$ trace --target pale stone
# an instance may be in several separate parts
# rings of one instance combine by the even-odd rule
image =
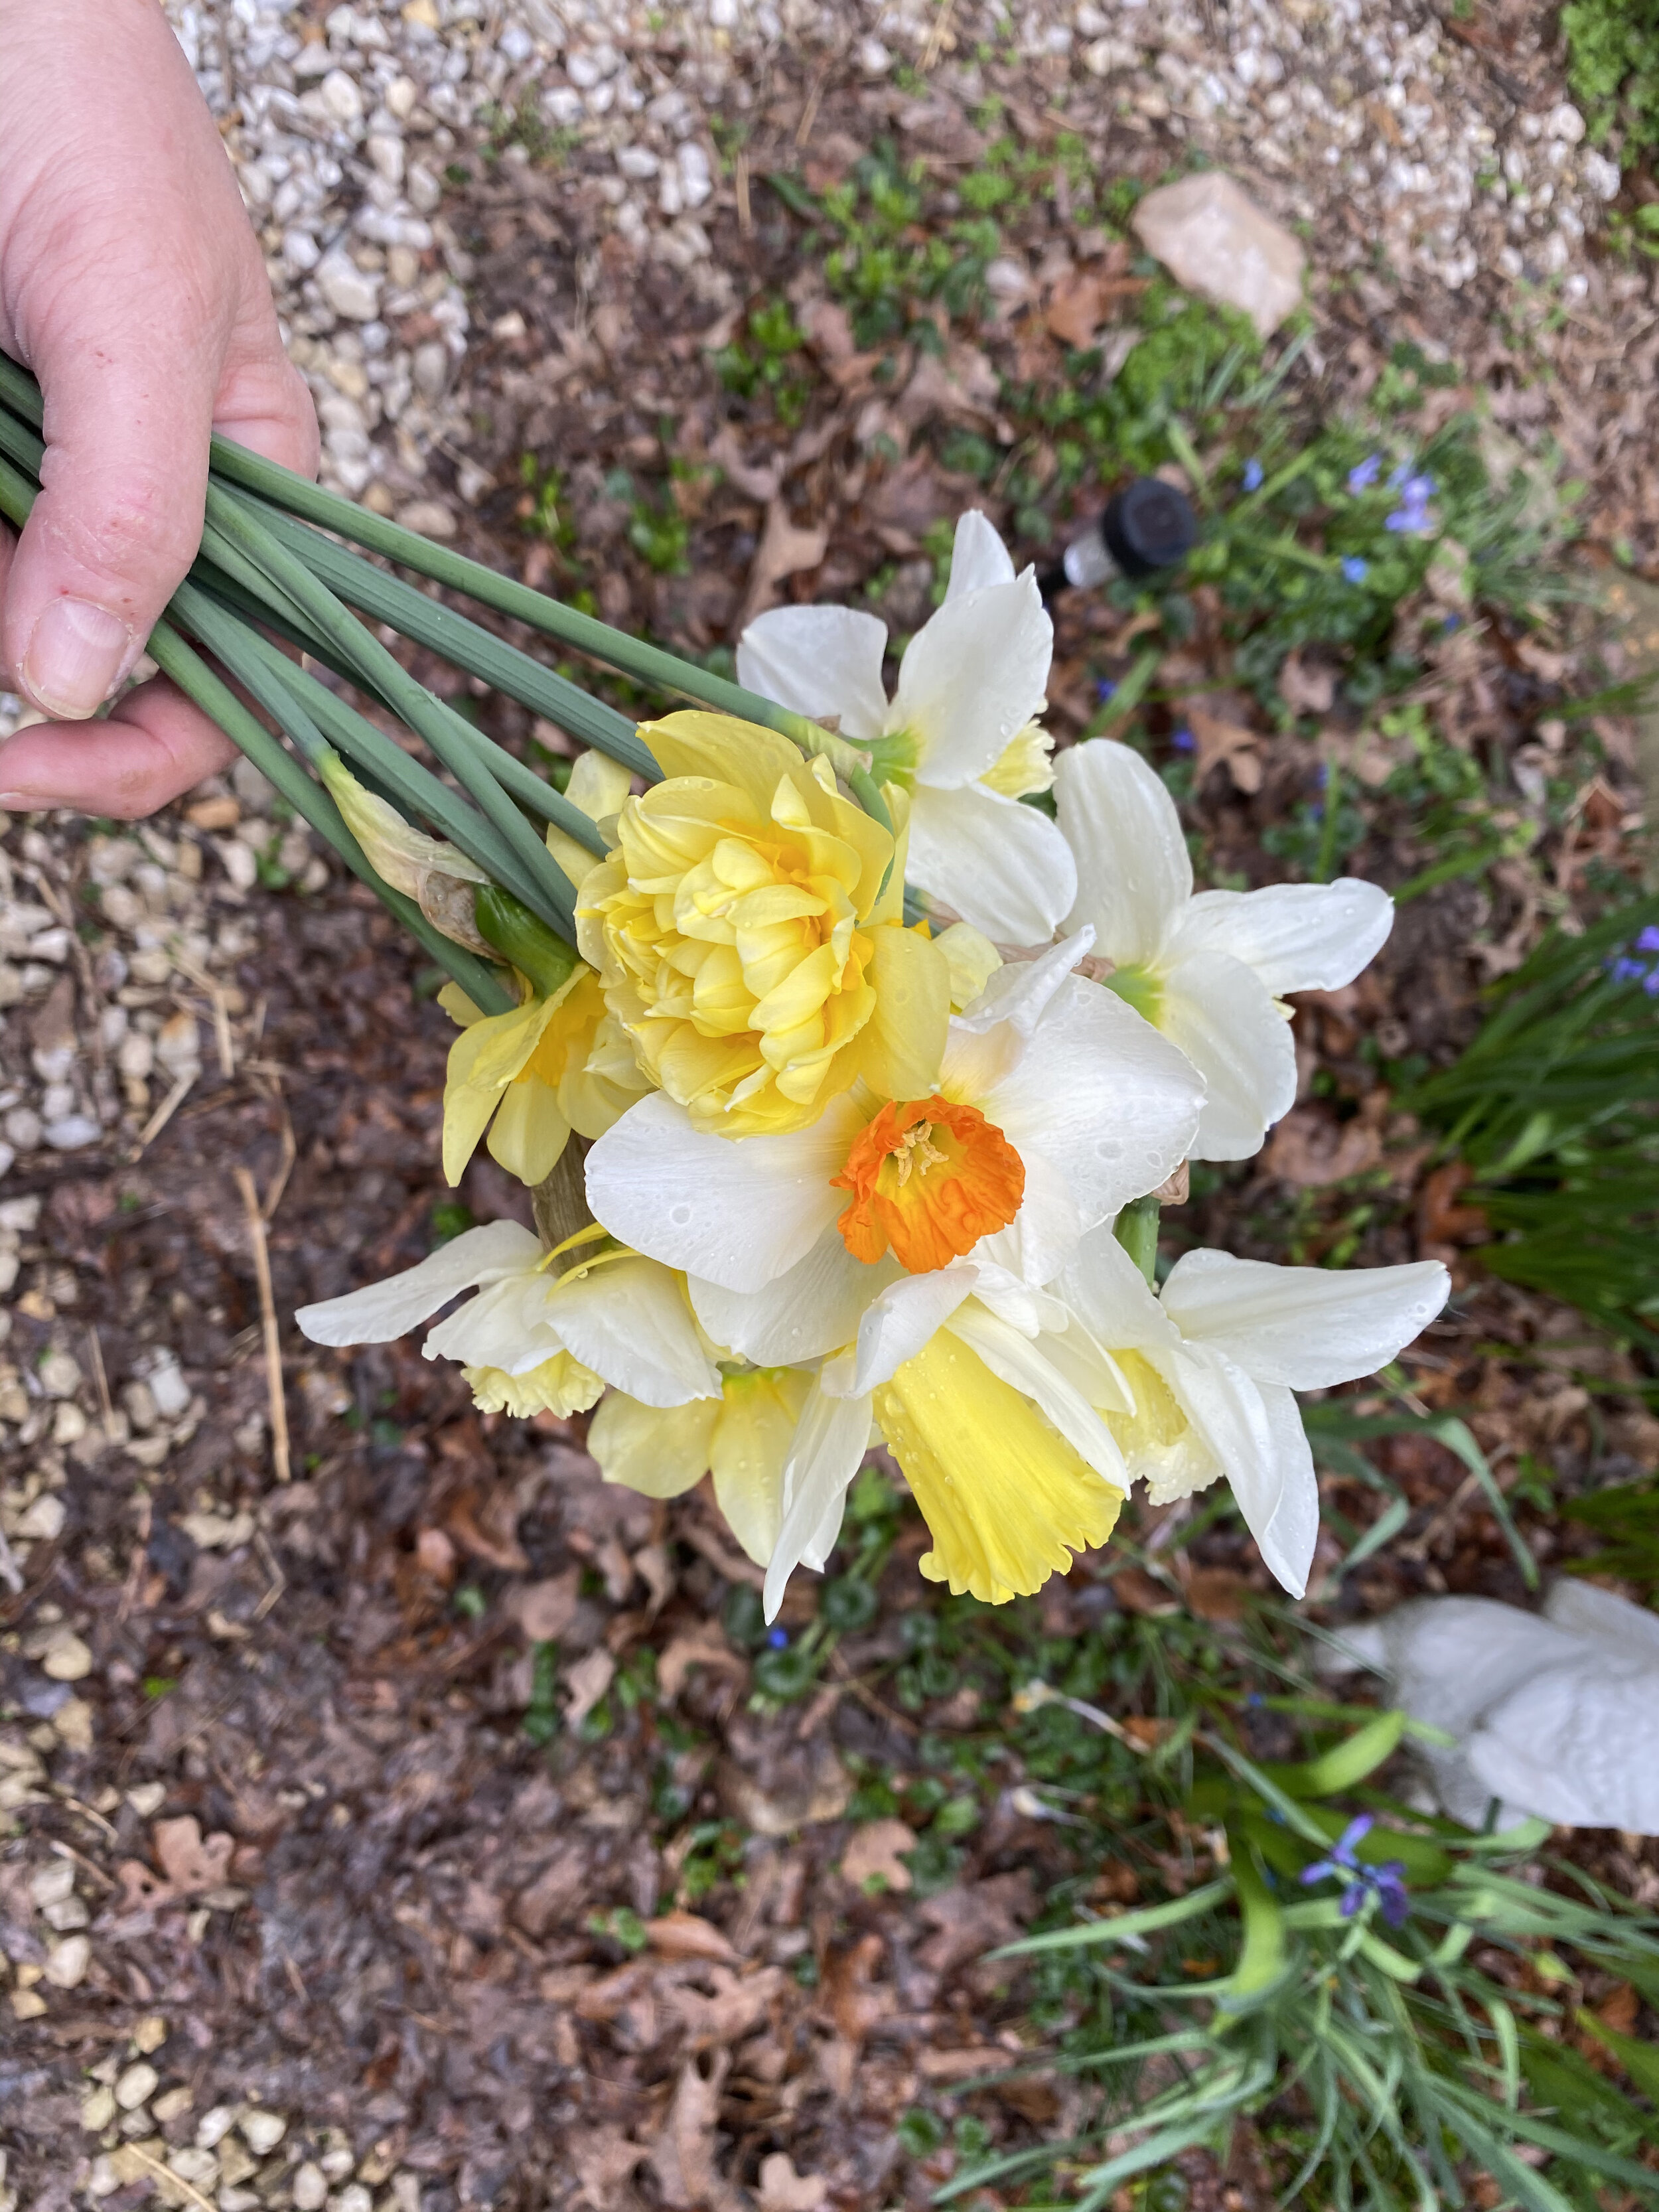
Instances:
[[[115,2104],[124,2112],[132,2112],[146,2103],[159,2084],[159,2075],[155,2069],[143,2060],[128,2066],[122,2073],[114,2086]]]
[[[286,2116],[255,2107],[245,2113],[240,2122],[240,2131],[249,2148],[258,2158],[268,2156],[287,2131],[288,2123]]]
[[[69,1632],[54,1643],[40,1661],[42,1670],[51,1680],[71,1682],[83,1679],[92,1670],[93,1660],[89,1648],[77,1637]]]
[[[320,2212],[328,2197],[328,2179],[315,2162],[307,2160],[294,2173],[291,2184],[293,2203],[298,2212]]]
[[[106,2085],[101,2085],[87,2097],[81,2108],[81,2124],[85,2132],[100,2133],[112,2123],[118,2110],[112,2089]]]
[[[378,316],[382,282],[377,274],[360,270],[347,256],[330,254],[319,264],[314,277],[325,304],[337,315],[363,323]]]
[[[82,1934],[74,1934],[64,1937],[51,1947],[45,1969],[45,1978],[55,1987],[67,1990],[77,1987],[85,1978],[90,1966],[91,1951],[88,1937]]]
[[[1147,251],[1163,263],[1183,288],[1249,314],[1261,338],[1267,337],[1300,302],[1305,257],[1299,243],[1285,228],[1256,207],[1233,179],[1212,169],[1149,192],[1133,211],[1132,224]]]

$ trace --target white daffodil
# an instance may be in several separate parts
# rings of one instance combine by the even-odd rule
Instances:
[[[736,652],[738,682],[795,711],[833,724],[843,737],[872,751],[878,783],[890,779],[912,792],[908,876],[921,890],[994,939],[1019,945],[1046,943],[1073,902],[1077,876],[1069,849],[1047,815],[1018,803],[1021,794],[1049,787],[1048,738],[1034,724],[1045,705],[1054,631],[1031,569],[1018,575],[993,526],[976,510],[959,520],[946,599],[907,646],[890,703],[882,678],[888,630],[877,616],[843,607],[786,607],[762,614],[745,629]]]
[[[482,1409],[525,1416],[544,1409],[561,1414],[586,1408],[609,1383],[650,1406],[672,1406],[720,1394],[720,1376],[708,1358],[680,1284],[667,1269],[611,1243],[597,1227],[550,1254],[529,1230],[505,1220],[464,1232],[409,1270],[343,1297],[301,1308],[295,1319],[310,1340],[336,1346],[392,1340],[426,1321],[465,1290],[478,1293],[430,1331],[422,1356],[458,1361]]]
[[[1296,1059],[1286,1012],[1279,1002],[1291,991],[1338,988],[1353,979],[1381,948],[1392,926],[1393,902],[1379,886],[1358,879],[1193,895],[1191,860],[1175,805],[1158,774],[1127,745],[1107,739],[1073,746],[1055,763],[1058,821],[1076,859],[1078,890],[1066,927],[1093,926],[1100,960],[1110,963],[1109,984],[1185,1052],[1209,1087],[1192,1157],[1214,1160],[1249,1158],[1260,1148],[1268,1126],[1287,1112],[1295,1099]]]
[[[693,1306],[711,1339],[760,1365],[798,1364],[856,1343],[860,1395],[892,1374],[973,1290],[1026,1311],[1030,1293],[1061,1267],[1084,1231],[1163,1182],[1183,1157],[1197,1122],[1202,1087],[1186,1060],[1119,999],[1068,971],[1090,945],[1087,931],[1031,962],[1002,965],[966,1014],[951,1017],[938,1087],[926,1097],[883,1101],[861,1085],[837,1097],[807,1129],[733,1141],[697,1128],[685,1109],[661,1093],[640,1102],[595,1144],[586,1165],[588,1200],[595,1217],[625,1243],[688,1275]]]
[[[1225,1476],[1269,1569],[1292,1595],[1303,1595],[1317,1535],[1318,1498],[1313,1462],[1293,1391],[1331,1387],[1371,1374],[1395,1357],[1440,1312],[1451,1287],[1446,1268],[1434,1261],[1342,1272],[1279,1267],[1204,1249],[1182,1255],[1158,1297],[1108,1227],[1086,1236],[1072,1261],[1048,1289],[1067,1314],[1066,1326],[1038,1340],[1039,1352],[1099,1410],[1121,1449],[1129,1476],[1146,1480],[1153,1503],[1173,1501]]]

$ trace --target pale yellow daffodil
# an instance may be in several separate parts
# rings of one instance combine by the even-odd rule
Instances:
[[[686,1110],[697,1127],[732,1138],[803,1130],[860,1077],[888,1095],[915,1096],[932,1086],[949,1016],[950,975],[936,949],[902,925],[905,798],[890,789],[896,835],[840,795],[826,763],[808,760],[777,733],[714,714],[686,711],[641,728],[667,780],[623,805],[617,825],[617,851],[583,881],[576,906],[580,944],[653,1084]]]
[[[553,1171],[573,1132],[590,1140],[600,1136],[649,1087],[621,1026],[607,1011],[594,971],[578,960],[564,981],[551,992],[531,992],[517,1008],[485,1018],[457,984],[440,992],[440,1003],[465,1030],[449,1054],[444,1102],[443,1163],[447,1181],[456,1185],[486,1128],[490,1155],[518,1180],[533,1187]],[[586,751],[573,765],[566,796],[602,827],[615,816],[629,793],[628,771],[597,751]],[[576,886],[601,862],[568,835],[550,825],[548,848]]]

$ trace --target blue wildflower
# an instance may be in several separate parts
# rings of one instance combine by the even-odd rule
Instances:
[[[1648,972],[1643,963],[1626,955],[1620,955],[1609,957],[1602,964],[1615,982],[1646,981]]]
[[[774,1626],[769,1632],[767,1639],[769,1648],[779,1651],[787,1647],[789,1641],[788,1632],[781,1626]]]
[[[1350,495],[1356,496],[1370,489],[1376,483],[1382,459],[1380,454],[1373,453],[1354,466],[1350,471],[1347,479],[1347,489]]]
[[[1376,1866],[1362,1865],[1355,1856],[1356,1847],[1375,1824],[1371,1814],[1361,1814],[1350,1823],[1327,1857],[1304,1869],[1300,1879],[1304,1886],[1329,1877],[1346,1882],[1340,1905],[1343,1917],[1352,1917],[1360,1909],[1369,1893],[1376,1895],[1382,1917],[1389,1927],[1399,1927],[1408,1916],[1409,1905],[1402,1862],[1389,1861]]]
[[[1635,943],[1635,951],[1645,953],[1659,953],[1659,925],[1648,925],[1639,933]]]
[[[1195,740],[1192,731],[1185,726],[1181,726],[1172,732],[1170,743],[1178,752],[1190,753],[1195,750]]]
[[[1443,632],[1452,633],[1461,627],[1462,617],[1455,612],[1450,612],[1443,617],[1442,624]]]
[[[1109,701],[1114,696],[1118,687],[1115,682],[1109,678],[1103,678],[1097,680],[1096,690],[1097,701],[1103,703]]]
[[[1264,479],[1264,471],[1261,460],[1252,456],[1245,463],[1243,476],[1243,489],[1248,493],[1253,493],[1260,488]]]
[[[1648,972],[1644,980],[1643,988],[1645,994],[1651,997],[1659,997],[1659,964]]]
[[[1364,582],[1369,572],[1369,564],[1365,559],[1356,555],[1343,557],[1340,564],[1342,575],[1349,583],[1356,586]]]

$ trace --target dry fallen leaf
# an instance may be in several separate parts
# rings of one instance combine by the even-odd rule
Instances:
[[[1106,315],[1106,284],[1100,272],[1080,271],[1055,287],[1046,310],[1046,324],[1051,334],[1066,344],[1079,349],[1089,348]]]
[[[1274,1128],[1261,1161],[1267,1171],[1299,1188],[1317,1188],[1364,1172],[1376,1165],[1382,1156],[1382,1139],[1376,1129],[1358,1117],[1342,1124],[1320,1106],[1296,1108]]]
[[[1287,655],[1279,672],[1278,687],[1282,697],[1293,712],[1328,713],[1334,702],[1338,672],[1334,666],[1304,664],[1298,651]]]
[[[1259,733],[1217,717],[1194,705],[1186,716],[1194,740],[1194,790],[1200,788],[1212,769],[1224,763],[1236,788],[1249,795],[1261,788],[1262,769],[1258,750],[1261,741]]]
[[[816,2212],[829,2194],[829,2184],[822,2176],[798,2174],[789,2154],[776,2151],[762,2160],[759,2172],[759,2212]]]
[[[580,2202],[595,2212],[612,2212],[618,2200],[618,2190],[649,2154],[646,2148],[629,2141],[621,2128],[611,2126],[571,2130],[566,2138],[566,2148],[581,2192]]]
[[[507,1610],[515,1618],[525,1638],[532,1643],[556,1641],[567,1632],[574,1618],[579,1597],[580,1570],[573,1567],[561,1575],[517,1588],[507,1599]]]
[[[228,1881],[230,1861],[235,1847],[233,1836],[221,1832],[203,1839],[198,1820],[191,1815],[158,1822],[152,1831],[153,1850],[175,1896],[191,1897],[225,1885]]]
[[[609,1652],[600,1648],[587,1654],[565,1671],[564,1680],[568,1697],[564,1716],[567,1728],[574,1731],[587,1717],[606,1692],[616,1673],[616,1661]]]
[[[646,1923],[646,1933],[652,1948],[670,1958],[696,1958],[729,1965],[738,1963],[738,1954],[724,1933],[711,1922],[686,1910],[676,1910]]]
[[[935,1931],[915,1950],[917,1961],[932,1972],[943,1973],[1017,1938],[1036,1910],[1030,1875],[1023,1870],[945,1889],[922,1902],[919,1914]]]
[[[751,566],[744,606],[737,626],[739,630],[775,602],[777,584],[790,575],[816,568],[823,562],[830,542],[827,526],[800,528],[793,524],[782,498],[775,497],[768,504],[764,529]]]
[[[746,1670],[746,1662],[731,1645],[718,1621],[705,1619],[692,1631],[674,1635],[660,1656],[657,1670],[658,1683],[664,1697],[671,1700],[678,1698],[693,1667],[701,1666],[740,1674]]]
[[[688,2060],[682,2069],[666,2118],[650,2153],[650,2165],[659,2186],[664,2204],[677,2212],[692,2212],[692,2208],[736,2206],[741,2200],[714,2169],[714,2142],[720,2087],[730,2063],[730,2053],[714,2054],[706,2075],[695,2058]]]
[[[890,1892],[906,1892],[912,1887],[912,1875],[901,1855],[915,1848],[916,1835],[902,1819],[890,1818],[872,1821],[856,1831],[842,1859],[841,1872],[848,1881],[859,1886],[878,1877]]]
[[[1187,1579],[1186,1593],[1188,1609],[1199,1618],[1215,1623],[1235,1623],[1243,1618],[1250,1586],[1247,1577],[1235,1570],[1223,1568],[1195,1569]]]
[[[763,504],[776,499],[782,482],[782,471],[775,460],[763,465],[745,460],[736,427],[729,422],[723,426],[708,447],[708,459],[719,466],[726,480],[745,497]]]

